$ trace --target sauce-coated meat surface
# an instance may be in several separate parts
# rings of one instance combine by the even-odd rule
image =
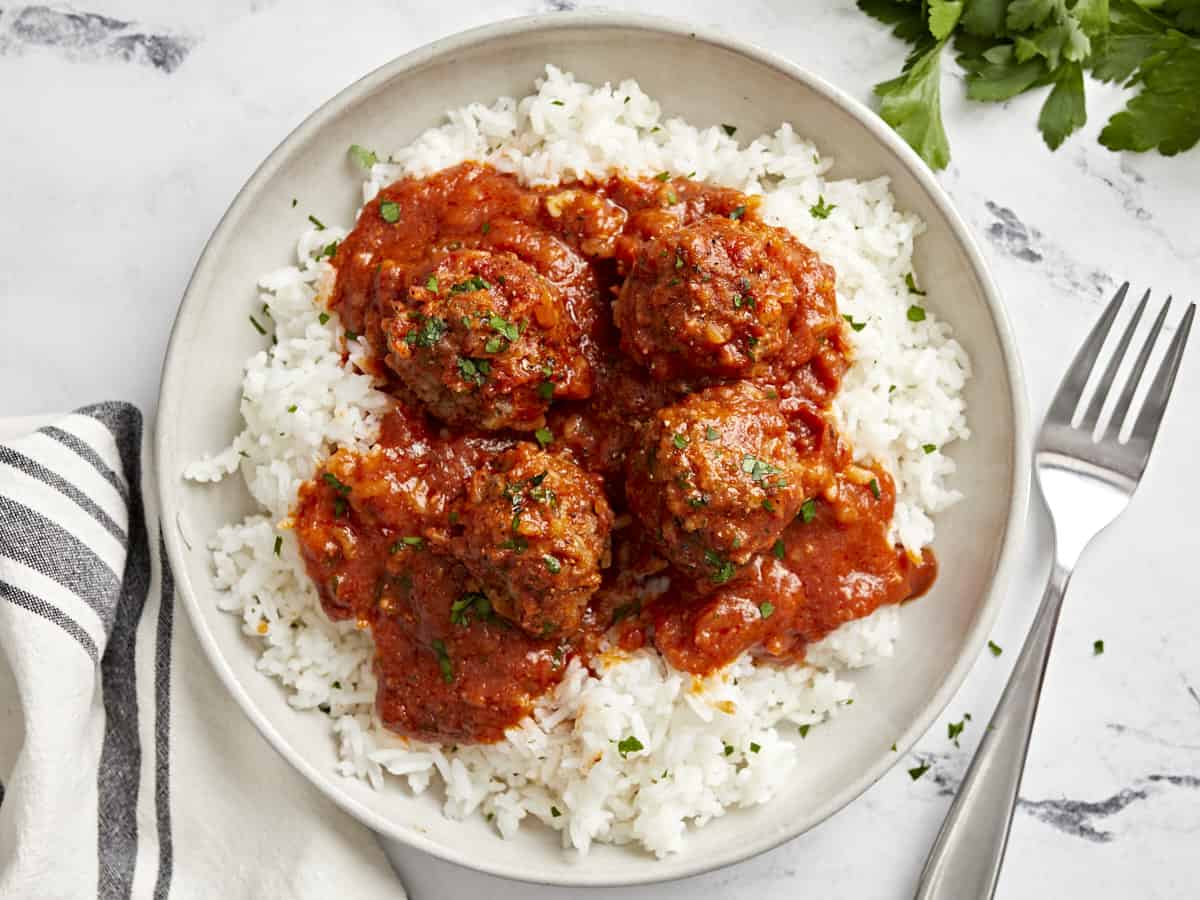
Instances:
[[[896,491],[884,469],[857,463],[827,414],[849,360],[831,269],[791,235],[762,221],[756,197],[668,176],[531,188],[486,166],[468,163],[423,178],[399,180],[370,201],[332,259],[338,275],[329,303],[395,400],[371,451],[337,450],[301,490],[292,518],[306,564],[330,618],[352,620],[374,636],[379,717],[390,730],[424,740],[494,742],[560,680],[571,657],[587,662],[606,640],[628,650],[653,645],[678,669],[707,674],[749,650],[764,664],[802,660],[806,645],[851,620],[925,592],[937,572],[932,550],[897,548],[887,540]]]

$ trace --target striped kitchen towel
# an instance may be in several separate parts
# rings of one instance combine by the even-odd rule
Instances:
[[[219,684],[176,601],[160,538],[141,414],[129,404],[104,403],[53,420],[0,420],[0,898],[252,898],[405,897],[373,835],[338,809],[270,749]]]

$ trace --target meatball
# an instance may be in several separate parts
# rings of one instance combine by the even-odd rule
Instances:
[[[379,294],[392,296],[383,322],[388,364],[435,416],[451,424],[494,430],[506,428],[533,430],[544,424],[544,413],[554,398],[587,398],[592,388],[591,366],[580,352],[581,330],[568,314],[556,286],[513,254],[463,249],[448,254],[430,266],[410,274],[385,262],[379,271]]]
[[[601,584],[601,569],[609,565],[613,513],[603,493],[601,481],[565,457],[544,452],[531,444],[523,443],[501,456],[493,467],[481,469],[471,481],[459,518],[463,530],[455,545],[455,553],[480,584],[495,610],[532,634],[542,637],[576,631],[589,598]]]
[[[633,260],[615,306],[615,320],[621,331],[621,349],[648,368],[654,377],[664,380],[684,376],[756,377],[776,371],[784,375],[805,362],[816,351],[820,338],[838,328],[833,270],[782,229],[740,219],[709,216],[694,223],[667,231],[644,243]]]
[[[801,456],[776,399],[749,381],[712,387],[658,411],[645,430],[638,448],[630,457],[626,489],[630,509],[657,540],[665,556],[690,575],[718,584],[728,581],[754,554],[768,549],[797,514],[805,500],[828,480],[827,461],[815,454]]]

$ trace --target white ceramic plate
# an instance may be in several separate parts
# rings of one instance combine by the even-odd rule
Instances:
[[[794,837],[837,811],[879,778],[905,751],[930,725],[955,692],[981,649],[998,605],[1028,497],[1027,413],[1019,364],[1003,307],[976,244],[927,168],[874,114],[820,79],[787,61],[722,35],[656,19],[588,13],[520,19],[468,32],[412,52],[360,80],[316,111],[272,153],[239,193],[202,254],[180,309],[165,362],[156,439],[165,540],[180,594],[211,662],[242,709],[281,755],[346,810],[380,833],[464,866],[512,878],[571,885],[631,884],[686,876],[741,860]],[[915,261],[931,307],[950,324],[972,358],[976,374],[966,393],[972,438],[951,451],[960,469],[953,482],[968,498],[937,519],[940,578],[931,594],[903,610],[903,633],[895,659],[857,675],[856,712],[808,735],[804,760],[791,787],[768,805],[731,813],[690,835],[683,852],[662,862],[631,848],[596,847],[584,859],[561,850],[557,834],[532,826],[507,843],[480,819],[456,823],[440,816],[437,792],[414,798],[394,782],[382,792],[335,774],[335,749],[325,717],[291,710],[279,685],[254,670],[257,646],[239,633],[239,619],[218,610],[206,543],[218,526],[252,511],[252,503],[237,477],[215,487],[186,484],[180,476],[187,462],[224,447],[240,429],[238,398],[243,363],[261,344],[246,324],[259,274],[291,262],[297,227],[293,196],[335,221],[351,221],[360,196],[358,180],[345,161],[349,144],[397,148],[440,120],[448,108],[527,93],[548,61],[594,84],[633,76],[665,109],[699,126],[735,120],[742,134],[759,134],[787,120],[837,161],[832,177],[889,177],[899,205],[922,216],[929,230],[918,242]]]

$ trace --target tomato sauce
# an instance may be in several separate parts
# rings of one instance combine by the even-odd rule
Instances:
[[[675,667],[701,675],[750,650],[764,663],[803,660],[805,646],[849,621],[925,592],[937,572],[932,550],[897,548],[888,539],[896,491],[883,467],[857,464],[826,413],[850,360],[832,296],[832,271],[806,249],[760,224],[755,198],[681,178],[612,179],[566,187],[523,187],[513,177],[470,162],[425,178],[397,181],[369,203],[333,258],[338,277],[329,303],[353,338],[366,343],[373,366],[397,401],[385,417],[379,443],[366,454],[339,449],[301,489],[293,519],[309,573],[331,619],[350,619],[374,635],[379,715],[388,729],[425,740],[495,742],[558,682],[573,655],[586,662],[606,637],[627,650],[654,645]],[[709,579],[669,563],[660,538],[631,513],[625,489],[632,450],[657,412],[703,389],[735,380],[721,371],[690,368],[669,355],[654,374],[631,356],[612,314],[624,281],[667,236],[713,217],[744,223],[762,260],[785,255],[788,276],[822,291],[824,308],[808,314],[804,356],[755,361],[744,375],[777,404],[792,442],[817,473],[802,507],[769,548]],[[543,530],[554,532],[553,509],[576,509],[566,531],[578,530],[578,509],[596,508],[609,552],[588,552],[603,576],[579,616],[558,617],[572,628],[536,630],[511,618],[512,598],[499,598],[463,551],[465,535],[480,532],[478,509],[471,506],[472,482],[520,447],[523,461],[544,452],[567,458],[587,476],[559,480],[561,497],[546,489]],[[515,501],[511,535],[505,515],[495,538],[517,548],[507,558],[511,583],[536,584],[559,571],[561,556],[518,545],[521,510]],[[691,279],[697,312],[718,292],[698,263]],[[442,310],[469,301],[461,330]],[[730,329],[756,328],[739,304]],[[532,495],[545,473],[521,481],[523,503]],[[529,272],[536,273],[537,305],[526,302]],[[669,264],[654,291],[673,286]],[[480,408],[490,413],[485,425],[472,419]]]

